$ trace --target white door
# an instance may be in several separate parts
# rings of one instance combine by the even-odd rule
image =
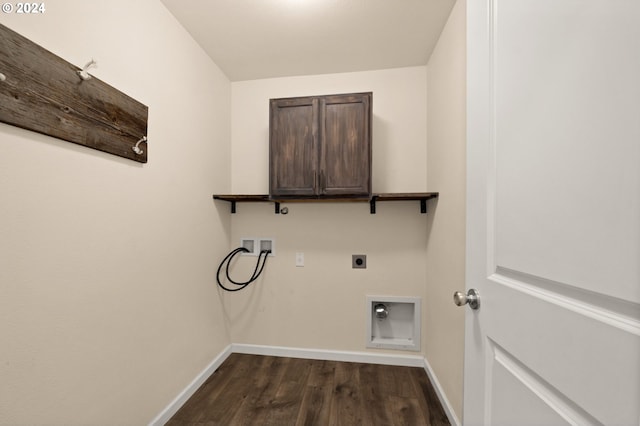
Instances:
[[[464,396],[463,424],[512,425],[640,425],[640,0],[468,0],[468,68],[467,289],[476,288],[480,296],[479,310],[466,308]]]

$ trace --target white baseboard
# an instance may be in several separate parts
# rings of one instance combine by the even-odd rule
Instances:
[[[426,358],[423,358],[424,364],[424,368],[434,388],[439,399],[452,426],[460,426],[461,424],[452,407],[442,387],[428,361]]]
[[[310,359],[350,362],[405,366],[420,367],[424,367],[424,360],[423,356],[413,355],[377,354],[366,352],[336,351],[330,350],[298,348],[271,346],[244,344],[235,344],[231,344],[233,353],[239,353]]]
[[[415,355],[379,354],[364,352],[338,351],[326,350],[243,344],[232,344],[227,347],[204,369],[196,377],[169,405],[150,422],[148,426],[163,426],[197,390],[219,367],[232,353],[237,353],[323,360],[404,366],[424,368],[440,400],[452,426],[460,426],[460,423],[439,382],[427,360],[423,356]]]
[[[149,423],[149,426],[161,426],[168,422],[171,418],[182,406],[198,389],[219,367],[228,357],[232,352],[232,345],[229,345],[203,370],[195,378],[185,389],[183,389],[173,401]]]

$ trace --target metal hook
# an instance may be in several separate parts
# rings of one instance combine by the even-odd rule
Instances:
[[[77,72],[80,76],[82,80],[87,80],[91,78],[91,75],[88,74],[87,70],[92,67],[97,67],[97,62],[93,59],[90,60],[83,68],[82,70],[77,71]]]
[[[148,137],[144,136],[139,140],[138,140],[134,147],[132,147],[132,149],[137,155],[141,155],[144,151],[138,146],[143,142],[147,142],[147,138]]]

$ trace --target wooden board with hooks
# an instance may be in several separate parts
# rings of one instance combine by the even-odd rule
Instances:
[[[143,163],[147,163],[147,131],[148,107],[98,79],[85,73],[81,74],[82,70],[1,24],[0,25],[0,73],[4,78],[0,78],[0,121],[9,124]]]

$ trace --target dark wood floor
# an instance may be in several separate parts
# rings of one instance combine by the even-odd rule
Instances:
[[[269,425],[278,426],[301,425],[412,425],[450,425],[424,369],[416,367],[405,367],[239,354],[232,354],[169,421],[166,425]]]

